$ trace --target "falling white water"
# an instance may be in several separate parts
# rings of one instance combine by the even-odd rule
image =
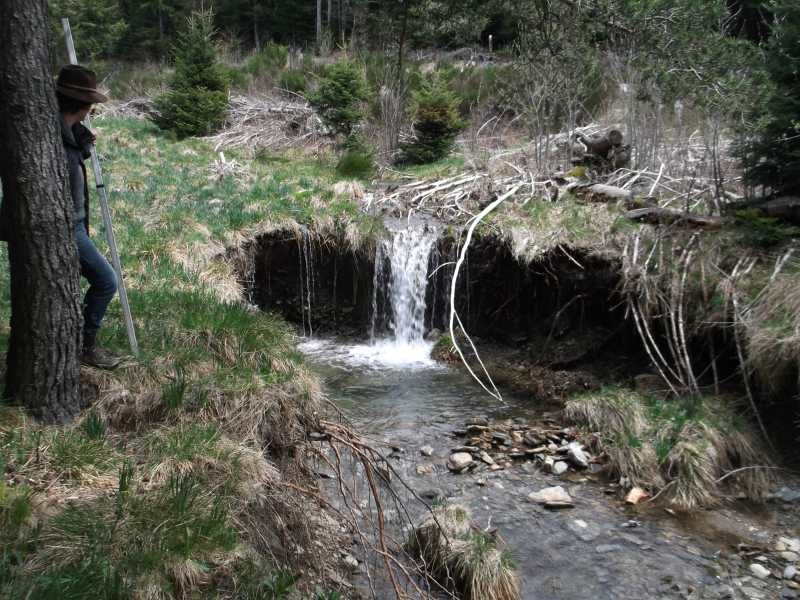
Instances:
[[[433,343],[424,339],[425,328],[426,294],[430,256],[439,233],[438,228],[429,222],[419,221],[399,220],[386,223],[389,235],[376,246],[375,273],[373,284],[372,315],[370,334],[372,343],[360,345],[339,345],[331,341],[311,340],[299,346],[305,353],[322,357],[333,363],[383,368],[433,367],[437,365],[430,356]],[[383,336],[377,328],[384,324],[387,330]]]
[[[431,251],[438,235],[438,231],[429,224],[419,223],[391,229],[392,238],[382,241],[383,253],[389,258],[391,269],[388,291],[392,312],[390,326],[394,334],[394,342],[400,346],[423,342],[428,268]]]

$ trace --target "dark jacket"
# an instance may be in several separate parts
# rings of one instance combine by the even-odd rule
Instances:
[[[80,124],[74,125],[71,129],[66,126],[62,117],[60,121],[62,138],[65,149],[69,183],[74,209],[74,222],[84,221],[88,233],[89,200],[87,172],[83,161],[91,155],[90,148],[94,136],[87,128]]]

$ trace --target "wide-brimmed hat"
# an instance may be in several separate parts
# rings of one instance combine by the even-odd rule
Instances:
[[[97,80],[95,72],[78,65],[65,65],[60,71],[56,83],[56,90],[60,93],[66,96],[89,104],[106,102],[109,98],[97,89]]]

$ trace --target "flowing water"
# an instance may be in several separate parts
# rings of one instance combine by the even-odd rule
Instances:
[[[636,514],[607,493],[608,487],[577,474],[562,478],[539,471],[532,463],[523,463],[502,471],[454,475],[445,466],[452,447],[461,443],[450,434],[469,418],[537,420],[543,409],[525,397],[505,396],[503,405],[490,398],[461,371],[434,363],[429,357],[432,344],[423,340],[426,276],[436,229],[418,224],[407,229],[395,228],[390,239],[378,247],[378,264],[389,263],[389,269],[376,275],[376,283],[392,300],[385,307],[386,336],[375,330],[380,315],[373,315],[373,338],[369,343],[355,344],[334,340],[308,339],[300,346],[325,382],[326,390],[365,435],[403,451],[391,453],[392,465],[423,498],[442,498],[468,506],[480,528],[496,528],[511,549],[520,571],[525,599],[735,598],[739,595],[726,596],[729,569],[721,555],[722,543],[692,532],[677,519],[658,509]],[[560,512],[550,512],[526,501],[529,493],[551,485],[563,485],[575,499],[576,507]],[[767,535],[754,520],[746,534],[757,539]],[[415,469],[419,464],[434,464],[434,474],[418,475]],[[428,459],[420,454],[421,446],[432,445],[435,454]],[[380,310],[377,291],[372,310]]]

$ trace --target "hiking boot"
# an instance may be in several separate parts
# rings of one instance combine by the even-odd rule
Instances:
[[[115,355],[107,350],[94,346],[84,349],[81,355],[81,363],[84,365],[109,370],[113,369],[119,365],[123,360],[123,358]]]

